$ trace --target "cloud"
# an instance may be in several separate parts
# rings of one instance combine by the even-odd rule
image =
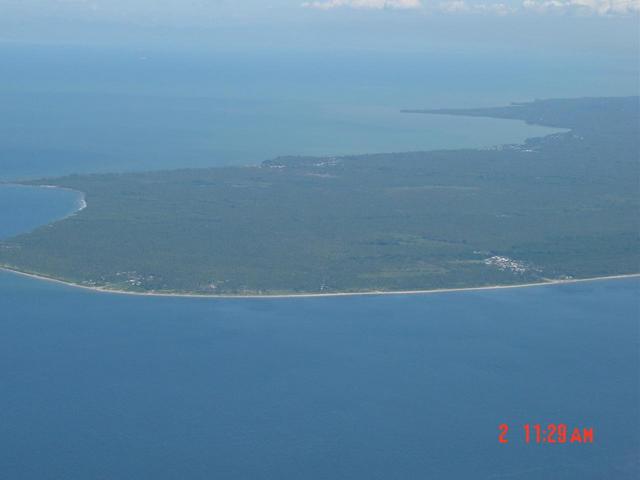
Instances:
[[[524,10],[540,13],[566,12],[571,11],[596,14],[604,16],[627,15],[640,13],[640,0],[524,0],[523,5]]]
[[[421,0],[321,0],[302,3],[303,7],[323,10],[327,10],[344,7],[355,9],[375,9],[379,10],[388,9],[402,10],[417,9],[422,7]]]
[[[443,2],[438,5],[437,10],[442,13],[453,14],[463,13],[470,14],[486,13],[487,14],[494,14],[502,16],[518,12],[516,11],[518,10],[504,3],[469,3],[464,0],[450,0],[452,1]]]
[[[342,8],[355,9],[384,10],[407,10],[423,8],[425,12],[448,14],[482,14],[503,16],[521,13],[549,14],[556,13],[565,13],[588,14],[603,16],[619,16],[632,15],[640,13],[640,0],[521,0],[522,3],[506,0],[502,2],[486,2],[471,0],[445,0],[438,3],[437,0],[377,0],[312,0],[302,3],[302,7],[320,10],[329,10]]]

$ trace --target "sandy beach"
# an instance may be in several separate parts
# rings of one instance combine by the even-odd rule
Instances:
[[[469,287],[417,290],[389,291],[340,292],[324,293],[272,294],[206,294],[171,292],[138,292],[83,285],[35,273],[25,272],[5,266],[0,266],[0,270],[25,277],[100,293],[123,295],[159,297],[172,297],[214,299],[268,299],[342,297],[361,296],[417,295],[440,294],[458,292],[496,290],[537,287],[598,281],[640,277],[640,273],[596,277],[576,279],[550,280],[542,282],[507,285],[496,285]]]

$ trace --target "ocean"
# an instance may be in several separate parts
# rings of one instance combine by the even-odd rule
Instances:
[[[0,479],[115,479],[119,478],[190,479],[540,479],[638,478],[640,403],[640,280],[636,278],[516,289],[395,296],[288,299],[233,299],[153,298],[91,292],[0,271]],[[53,55],[39,48],[10,50],[1,52],[12,67],[0,82],[4,115],[0,123],[0,178],[13,179],[73,173],[254,163],[278,154],[356,153],[483,145],[516,141],[550,131],[512,122],[404,116],[397,113],[401,107],[488,105],[543,96],[567,96],[569,78],[541,88],[530,75],[540,64],[513,63],[498,80],[479,82],[473,92],[458,75],[445,87],[443,70],[463,73],[475,66],[442,58],[422,63],[399,58],[385,66],[380,59],[340,60],[323,69],[297,60],[217,58],[209,68],[189,59],[156,59],[145,52],[125,55],[72,49]],[[82,199],[75,192],[4,185],[0,187],[0,237],[6,238],[69,215]],[[557,424],[594,429],[594,443],[525,443],[524,424]],[[615,70],[608,81],[581,82],[579,94],[597,90],[599,82],[624,92],[628,74]],[[505,444],[499,442],[500,424],[509,425]],[[407,88],[397,88],[398,78],[406,80]]]
[[[555,130],[505,120],[401,114],[403,108],[423,108],[496,106],[539,98],[636,94],[638,65],[618,58],[519,54],[464,54],[460,53],[384,54],[348,53],[332,55],[293,53],[175,53],[97,48],[0,45],[3,74],[0,80],[0,181],[66,174],[256,164],[280,155],[334,155],[491,146],[503,143],[521,143],[525,138],[545,135]]]
[[[38,480],[43,478],[268,479],[511,478],[636,479],[640,396],[638,352],[638,279],[476,292],[461,292],[410,296],[235,300],[137,297],[89,292],[0,272],[0,364],[2,368],[2,407],[0,411],[0,477]],[[526,444],[523,429],[525,424],[567,424],[572,428],[594,428],[594,443]],[[498,443],[499,424],[508,424],[507,444]]]

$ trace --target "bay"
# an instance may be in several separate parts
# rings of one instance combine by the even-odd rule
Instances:
[[[280,155],[338,155],[493,146],[506,143],[520,143],[527,138],[546,135],[557,130],[506,120],[401,114],[402,108],[491,106],[548,97],[634,93],[636,82],[634,63],[621,70],[616,59],[545,59],[520,56],[426,53],[379,55],[346,53],[329,57],[318,54],[268,53],[205,54],[71,47],[2,45],[0,59],[6,67],[0,83],[0,101],[4,113],[0,121],[0,181],[67,174],[256,164]],[[571,65],[577,76],[553,76],[553,82],[539,82],[541,72],[550,72]]]

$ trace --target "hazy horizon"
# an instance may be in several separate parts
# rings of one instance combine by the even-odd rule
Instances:
[[[330,0],[306,1],[296,0],[194,1],[186,3],[178,0],[155,2],[148,0],[0,0],[0,43],[19,44],[119,46],[164,50],[237,51],[356,51],[382,52],[477,51],[485,49],[516,52],[520,49],[552,55],[559,53],[637,55],[640,51],[638,40],[640,12],[640,0],[535,0],[491,2],[457,0],[439,1],[417,0]]]

